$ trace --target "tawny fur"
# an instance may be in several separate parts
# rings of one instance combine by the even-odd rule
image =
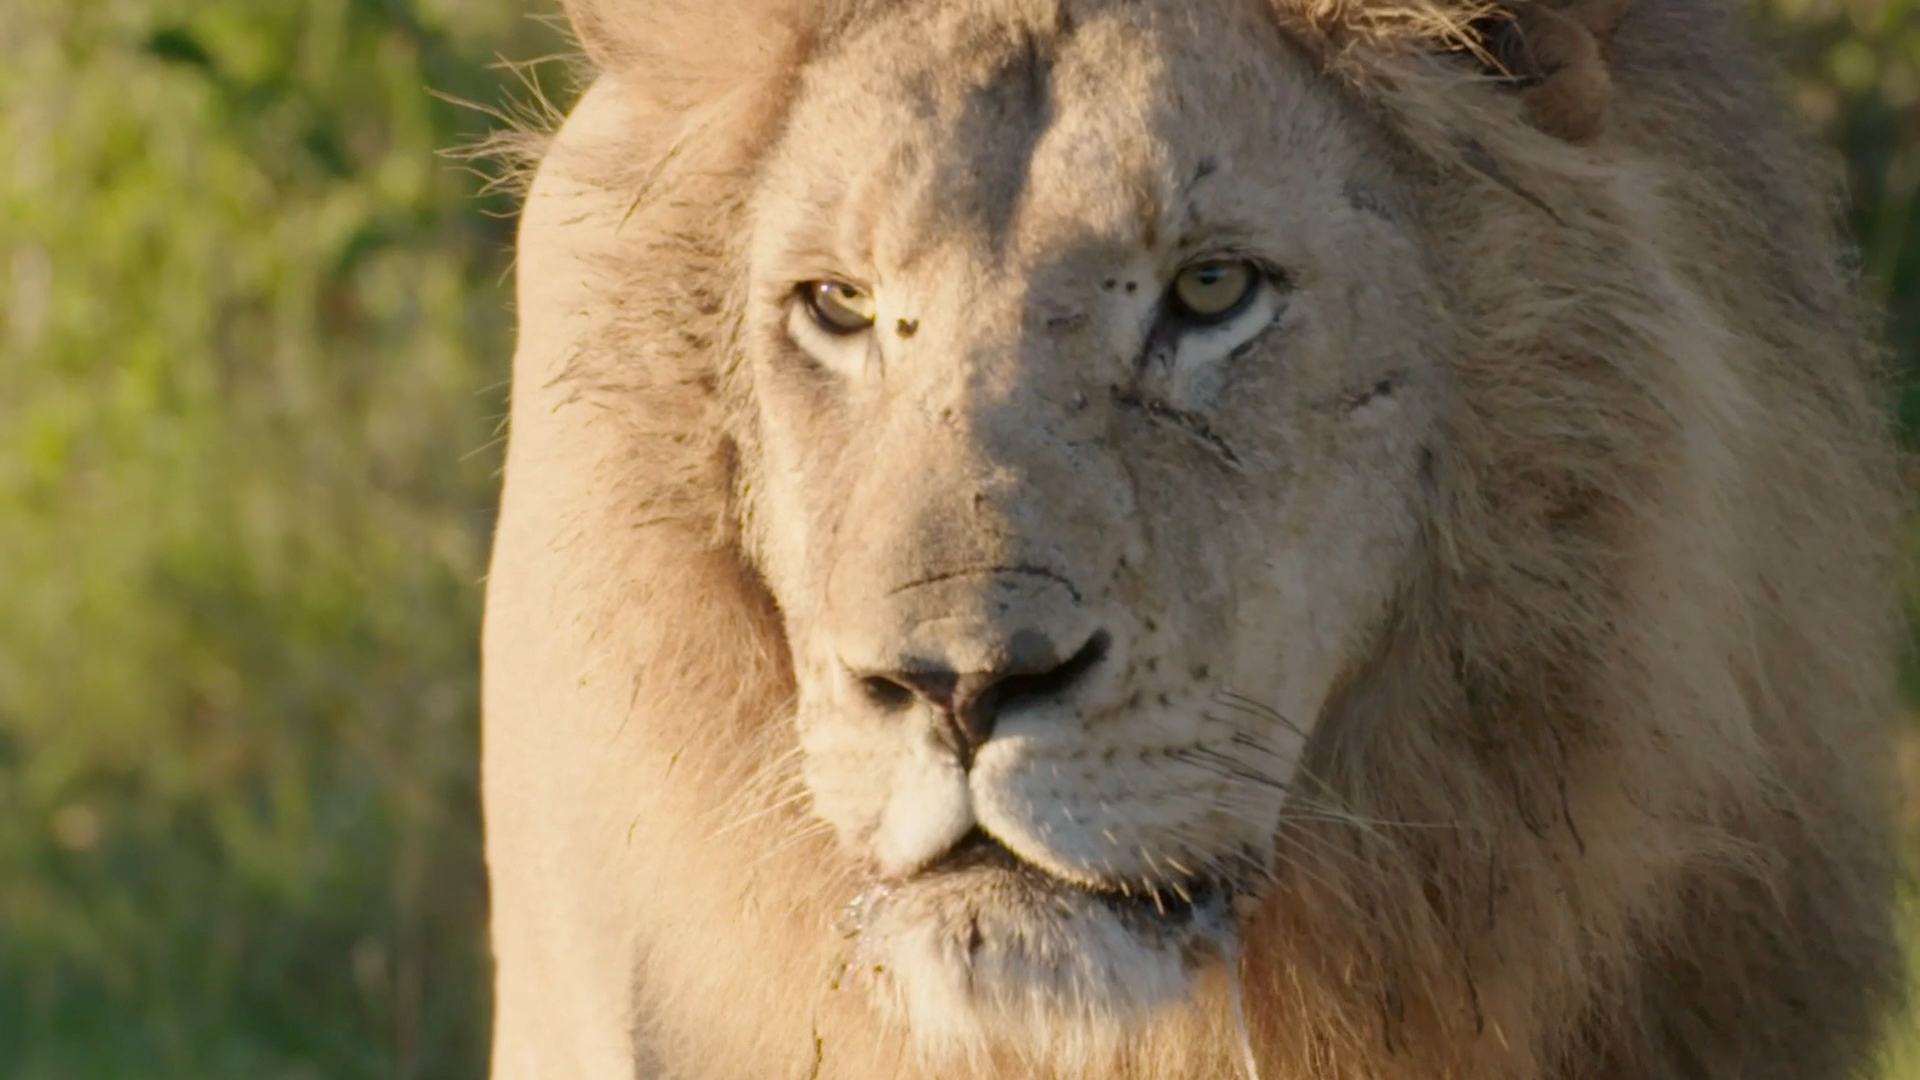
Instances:
[[[1263,1078],[1843,1077],[1864,1065],[1896,980],[1888,822],[1893,492],[1877,359],[1832,226],[1833,179],[1783,114],[1732,13],[1706,0],[1519,10],[1519,33],[1570,35],[1519,54],[1544,68],[1511,88],[1513,57],[1484,45],[1508,14],[1483,5],[1276,0],[1271,17],[1358,119],[1415,200],[1406,210],[1430,264],[1445,268],[1454,341],[1440,354],[1450,392],[1427,463],[1423,530],[1386,625],[1319,715],[1299,768],[1332,814],[1282,818],[1271,879],[1245,915],[1245,983]],[[859,995],[835,988],[843,952],[830,924],[857,882],[805,802],[791,718],[796,690],[781,610],[763,580],[743,512],[763,461],[748,437],[754,389],[739,369],[747,206],[797,80],[815,55],[878,2],[578,0],[569,10],[604,78],[549,152],[523,225],[512,447],[488,602],[485,785],[499,983],[495,1077],[914,1077],[935,1075]],[[983,1076],[1230,1077],[1236,1052],[1218,985],[1205,984],[1197,1008],[1144,1030],[1111,1057],[989,1055],[966,1066]]]

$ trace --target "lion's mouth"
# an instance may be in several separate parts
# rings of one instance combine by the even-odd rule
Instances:
[[[1092,886],[1056,876],[1022,857],[977,826],[943,855],[906,878],[872,883],[848,905],[840,926],[849,936],[861,933],[872,913],[901,891],[964,892],[972,894],[975,903],[1000,907],[1062,908],[1092,901],[1107,909],[1137,934],[1155,938],[1189,934],[1200,914],[1222,911],[1232,892],[1225,881],[1202,877],[1163,880],[1150,884]]]
[[[1229,961],[1239,939],[1229,891],[1221,882],[1198,879],[1157,883],[1158,887],[1094,887],[1051,874],[983,831],[975,830],[928,866],[904,878],[871,884],[847,907],[841,928],[853,941],[833,985],[848,973],[865,985],[884,1012],[905,1023],[925,1045],[977,1046],[1010,1038],[1037,1044],[1056,1038],[1063,1026],[1104,1045],[1165,1005],[1192,999],[1197,972]]]

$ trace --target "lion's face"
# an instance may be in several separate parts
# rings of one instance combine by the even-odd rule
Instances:
[[[784,614],[799,691],[798,721],[810,798],[872,882],[856,903],[860,955],[886,1002],[928,1042],[1060,1033],[1065,1020],[1094,1035],[1186,993],[1215,911],[1261,879],[1282,813],[1313,813],[1315,792],[1294,767],[1323,704],[1378,637],[1422,521],[1422,460],[1438,390],[1430,356],[1448,332],[1383,154],[1250,4],[1239,26],[1220,4],[1073,4],[1071,25],[912,8],[850,34],[810,66],[754,200],[748,337],[755,417],[745,495],[756,559]]]

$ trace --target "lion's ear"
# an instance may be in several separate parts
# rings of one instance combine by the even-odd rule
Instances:
[[[1531,123],[1544,132],[1573,143],[1587,143],[1599,136],[1606,126],[1612,92],[1607,52],[1613,35],[1633,0],[1515,0],[1478,23],[1479,37],[1494,74],[1513,83]]]
[[[805,39],[803,25],[821,5],[807,0],[560,0],[583,51],[601,71],[617,76],[633,91],[656,102],[685,106],[700,103],[791,70]]]

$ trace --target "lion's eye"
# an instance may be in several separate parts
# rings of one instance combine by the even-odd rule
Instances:
[[[1214,261],[1195,264],[1181,270],[1174,280],[1170,295],[1175,312],[1187,322],[1209,324],[1221,322],[1239,313],[1256,291],[1260,276],[1251,264],[1244,261]]]
[[[799,290],[815,323],[827,333],[842,336],[855,334],[871,328],[876,318],[876,305],[872,296],[865,291],[843,282],[824,280],[804,283]]]

